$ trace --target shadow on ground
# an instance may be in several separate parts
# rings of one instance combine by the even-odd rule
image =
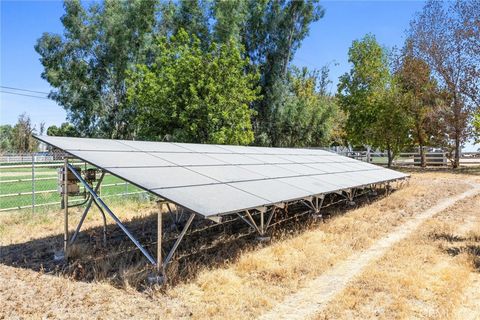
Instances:
[[[116,225],[111,224],[107,226],[107,245],[103,246],[103,227],[96,227],[83,230],[74,245],[70,249],[68,262],[53,260],[55,250],[60,252],[63,245],[63,233],[22,243],[0,247],[0,263],[6,265],[69,278],[75,280],[88,282],[97,281],[106,281],[118,287],[128,286],[143,290],[149,287],[146,279],[154,270],[142,254]],[[232,217],[226,223],[216,224],[206,219],[196,218],[179,247],[173,261],[168,268],[169,285],[173,285],[193,279],[201,269],[218,267],[236,259],[242,253],[268,244],[257,241],[257,234],[239,218]],[[314,219],[311,214],[305,214],[305,207],[299,204],[289,208],[289,213],[279,212],[272,221],[274,225],[268,233],[276,241],[308,230],[336,215],[345,213],[353,207],[341,202],[322,210],[324,219]],[[148,216],[133,219],[124,224],[154,257],[157,250],[157,217],[155,213]],[[163,257],[167,254],[183,226],[181,222],[177,229],[172,228],[172,221],[167,214],[163,220],[164,237],[162,243]],[[366,204],[385,195],[380,189],[376,197],[365,195],[356,199],[356,207]],[[336,203],[340,196],[330,195],[325,199],[325,203]]]
[[[471,235],[467,237],[445,233],[435,234],[430,235],[433,240],[446,241],[448,245],[444,246],[441,246],[445,253],[451,256],[456,256],[462,254],[466,254],[471,257],[474,268],[480,273],[480,235]]]

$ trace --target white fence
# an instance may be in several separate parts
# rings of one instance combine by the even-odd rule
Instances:
[[[0,156],[0,162],[1,164],[10,163],[30,163],[34,162],[38,163],[47,162],[53,162],[54,160],[54,156],[52,155],[45,155],[27,154],[24,154],[20,155],[4,155]]]

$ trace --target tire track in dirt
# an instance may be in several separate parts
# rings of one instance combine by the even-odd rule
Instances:
[[[421,223],[453,205],[457,202],[480,193],[480,185],[476,184],[471,184],[472,188],[464,193],[448,198],[421,213],[398,227],[388,235],[376,242],[368,249],[352,256],[332,269],[313,280],[305,287],[301,289],[297,292],[287,297],[268,312],[260,316],[258,320],[295,319],[307,319],[322,311],[327,304],[333,297],[344,289],[354,278],[360,274],[367,265],[383,256],[388,249],[398,242],[406,238],[418,228]]]

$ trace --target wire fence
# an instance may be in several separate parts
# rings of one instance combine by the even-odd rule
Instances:
[[[42,208],[60,207],[61,203],[61,197],[59,189],[58,170],[63,167],[65,154],[61,152],[55,152],[53,153],[19,154],[10,154],[0,156],[0,212],[14,210],[29,209],[33,212]],[[147,192],[113,175],[107,174],[101,184],[100,191],[102,198],[132,199],[143,200],[149,199]],[[84,189],[81,189],[78,196],[74,196],[70,197],[71,204],[84,202],[87,194]],[[83,169],[94,168],[82,161],[72,160],[72,164]]]
[[[0,156],[0,212],[23,209],[29,209],[33,212],[42,208],[59,208],[61,204],[61,199],[58,182],[58,169],[63,167],[65,154],[61,152],[44,152],[32,154],[6,154]],[[107,174],[101,186],[100,191],[102,198],[108,198],[126,200],[146,200],[150,199],[147,192],[113,175]],[[387,165],[387,154],[381,152],[374,152],[369,150],[359,151],[352,151],[344,149],[330,149],[329,150],[345,156],[380,165]],[[427,152],[426,156],[427,166],[447,166],[451,163],[447,154],[443,152]],[[420,164],[420,157],[418,153],[401,153],[394,161],[395,166],[411,166]],[[480,152],[463,153],[460,164],[463,166],[480,166]],[[71,196],[70,200],[72,204],[79,203],[85,200],[86,194],[85,190],[81,190],[78,196]],[[83,162],[74,160],[72,163],[84,170],[93,167]]]

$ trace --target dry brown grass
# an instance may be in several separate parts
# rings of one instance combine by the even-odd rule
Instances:
[[[397,244],[380,261],[372,263],[362,275],[332,301],[322,314],[318,315],[318,319],[362,319],[374,317],[381,319],[408,319],[412,318],[431,319],[443,319],[452,318],[455,314],[474,268],[480,250],[476,255],[468,248],[479,244],[479,239],[480,222],[478,218],[480,214],[480,195],[472,199],[468,199],[430,219],[421,226],[413,236]],[[472,216],[478,219],[472,221]]]
[[[2,212],[0,215],[0,244],[4,245],[20,243],[30,240],[63,233],[63,211],[57,211],[53,210],[44,212],[32,213],[28,210],[17,212]],[[122,221],[129,221],[134,218],[145,216],[157,210],[152,202],[143,202],[129,201],[127,202],[121,202],[112,205],[112,209]],[[87,229],[100,226],[102,225],[102,219],[100,213],[96,207],[93,205],[83,225],[83,229]],[[78,222],[84,208],[76,207],[69,209],[69,222],[70,228],[74,228]]]
[[[369,247],[374,241],[385,235],[399,225],[445,197],[465,191],[469,186],[461,181],[472,178],[468,176],[435,173],[414,174],[408,186],[383,199],[344,214],[335,214],[324,223],[313,223],[301,233],[286,234],[265,246],[245,246],[240,253],[229,260],[211,266],[201,265],[200,270],[196,270],[193,278],[162,290],[148,288],[144,291],[137,291],[136,278],[142,271],[142,265],[123,261],[124,269],[116,277],[122,277],[124,285],[121,290],[113,288],[111,284],[114,279],[106,272],[86,283],[63,277],[44,275],[34,270],[9,267],[0,264],[0,299],[8,300],[7,308],[0,309],[0,317],[22,316],[41,317],[53,311],[53,317],[59,317],[66,312],[73,318],[124,318],[135,314],[139,318],[174,318],[189,317],[194,319],[207,318],[232,318],[237,319],[254,318],[280,301],[287,295],[297,290],[306,283],[355,253]],[[13,244],[62,233],[61,215],[50,215],[46,218],[34,218],[0,217],[0,236],[2,244]],[[143,211],[145,215],[156,208],[123,208],[117,208],[123,220],[133,219],[132,211]],[[93,227],[102,224],[98,213],[88,220],[86,227]],[[449,277],[445,270],[440,268],[437,275]],[[33,298],[32,291],[37,299],[32,304],[24,302]],[[28,285],[28,283],[41,281],[42,285]],[[113,305],[119,305],[119,310],[114,310]],[[28,230],[28,234],[22,234],[21,230]]]

